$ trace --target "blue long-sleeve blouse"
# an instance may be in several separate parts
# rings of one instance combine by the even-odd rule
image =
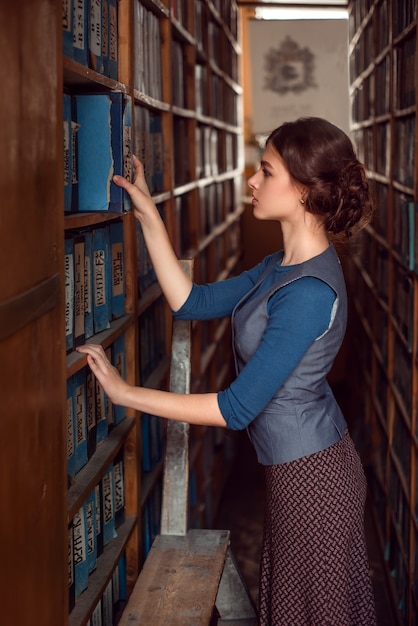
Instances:
[[[331,287],[319,279],[312,277],[303,277],[277,290],[269,300],[268,308],[269,322],[259,345],[252,357],[229,387],[218,393],[218,405],[228,427],[235,430],[244,429],[262,411],[291,373],[311,344],[326,331],[330,323],[332,307],[336,296]],[[180,309],[172,314],[179,319],[214,319],[231,315],[236,305],[254,286],[271,259],[275,256],[277,260],[252,296],[266,289],[279,280],[283,275],[291,270],[293,266],[281,266],[283,253],[279,252],[265,258],[260,264],[236,277],[220,282],[200,285],[194,284],[187,299]]]

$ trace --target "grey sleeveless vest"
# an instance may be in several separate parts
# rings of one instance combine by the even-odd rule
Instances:
[[[347,298],[343,273],[334,247],[330,245],[324,252],[293,268],[280,280],[252,299],[248,299],[262,281],[262,276],[255,287],[236,306],[232,316],[234,354],[237,373],[241,370],[257,348],[268,322],[267,303],[272,294],[286,285],[305,276],[317,277],[328,284],[336,294],[329,326],[325,333],[314,341],[292,373],[260,415],[255,418],[248,427],[249,436],[256,450],[258,461],[265,465],[281,464],[301,458],[327,448],[341,439],[347,428],[345,420],[326,379],[344,336],[347,318]],[[276,256],[266,268],[266,274],[277,260]],[[305,306],[302,300],[300,306]]]

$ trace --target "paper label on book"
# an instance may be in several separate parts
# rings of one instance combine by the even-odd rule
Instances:
[[[109,8],[109,57],[111,61],[116,62],[117,60],[117,10],[116,6],[111,5]]]
[[[85,50],[86,46],[85,37],[85,21],[84,4],[86,0],[74,0],[73,28],[73,46],[78,49]]]
[[[86,560],[87,553],[86,549],[85,534],[85,519],[83,509],[80,509],[78,513],[74,516],[73,523],[73,531],[74,553],[74,565],[76,566]]]
[[[66,401],[67,426],[67,459],[69,459],[73,456],[75,451],[74,434],[73,408],[73,401],[72,397],[68,397]]]
[[[94,250],[94,271],[95,293],[95,303],[96,307],[102,306],[106,304],[105,277],[105,250],[101,249],[102,250]]]
[[[89,43],[90,49],[93,54],[97,56],[101,56],[101,50],[102,46],[101,41],[101,0],[90,0],[90,26]]]
[[[85,398],[85,388],[84,384],[80,384],[75,390],[76,406],[76,446],[80,445],[86,438],[85,426],[86,422],[85,417],[86,413]]]
[[[109,523],[114,516],[113,505],[113,473],[110,469],[103,477],[103,506],[104,504],[103,518],[104,524]]]
[[[112,292],[113,296],[118,296],[123,294],[124,279],[123,272],[123,246],[122,242],[115,242],[112,246]]]
[[[92,311],[92,294],[91,275],[92,277],[91,270],[91,259],[89,255],[85,255],[84,262],[84,313],[89,315]]]
[[[71,335],[73,332],[73,326],[72,303],[74,283],[73,254],[66,254],[64,259],[65,275],[65,327],[66,335]]]

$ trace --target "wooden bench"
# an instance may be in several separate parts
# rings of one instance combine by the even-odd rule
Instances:
[[[257,626],[256,612],[230,550],[230,534],[228,530],[187,530],[189,459],[189,427],[186,423],[169,421],[167,427],[167,440],[165,457],[161,522],[161,533],[155,539],[121,618],[118,626],[213,626],[217,625],[242,626]],[[191,334],[189,322],[175,320],[173,326],[172,353],[170,376],[170,390],[177,393],[190,393]],[[181,261],[183,268],[191,277],[192,273],[192,261]]]

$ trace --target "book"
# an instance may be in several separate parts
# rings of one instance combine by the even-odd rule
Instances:
[[[126,356],[125,335],[121,334],[113,343],[111,347],[111,361],[118,371],[122,379],[126,380]],[[113,417],[115,425],[119,424],[126,416],[126,408],[118,405],[113,405]]]
[[[73,534],[73,524],[72,519],[68,527],[68,583],[69,605],[69,610],[71,611],[75,605],[75,586],[74,563]]]
[[[96,436],[96,446],[100,443],[107,437],[108,431],[106,408],[106,402],[107,402],[105,393],[102,387],[99,383],[96,378],[94,378],[95,392]]]
[[[128,194],[113,182],[113,176],[117,174],[131,179],[133,169],[132,160],[132,121],[131,98],[120,92],[113,92],[105,94],[76,95],[77,119],[79,127],[77,140],[79,204],[78,211],[107,211],[120,213],[130,209],[130,202]]]
[[[73,519],[73,540],[74,560],[75,582],[75,597],[78,598],[88,585],[87,545],[87,530],[85,505],[83,505],[75,515]]]
[[[73,394],[75,425],[75,471],[78,472],[86,463],[88,459],[87,450],[87,430],[86,407],[86,368],[83,368],[73,375]]]
[[[125,273],[124,250],[124,246],[123,223],[119,221],[111,223],[109,227],[110,231],[111,265],[111,315],[114,320],[124,315],[125,311]]]
[[[62,0],[62,23],[63,45],[63,53],[65,57],[69,58],[73,58],[73,11],[72,0]]]
[[[88,0],[88,35],[89,65],[95,71],[102,74],[104,73],[104,68],[102,50],[102,38],[103,34],[102,13],[102,5],[106,5],[106,0]]]
[[[74,477],[76,473],[75,456],[75,424],[74,401],[73,402],[74,390],[73,377],[70,377],[67,381],[66,404],[66,422],[67,460],[67,472],[70,477]]]
[[[97,436],[96,431],[96,403],[95,380],[94,376],[90,368],[86,368],[86,412],[87,434],[87,455],[90,460],[96,449],[96,440]]]
[[[88,66],[88,0],[72,0],[73,4],[73,59],[84,66]]]
[[[94,489],[86,499],[86,514],[87,536],[87,566],[89,575],[96,569],[97,561],[96,523],[96,495]]]
[[[71,95],[64,93],[63,96],[63,168],[64,178],[63,182],[64,186],[64,213],[71,213],[72,187],[72,173],[71,169],[72,165],[72,136]]]
[[[109,230],[108,226],[99,226],[93,230],[92,239],[92,256],[93,262],[92,266],[93,276],[93,312],[94,332],[98,333],[110,327],[111,311],[110,274],[111,269],[110,258],[110,247]]]
[[[101,0],[101,52],[103,68],[103,73],[106,77],[110,75],[109,64],[110,35],[109,28],[110,30],[109,9],[109,0]]]
[[[102,603],[102,626],[113,626],[113,583],[111,578],[105,587],[101,601]]]
[[[65,324],[66,346],[67,353],[73,350],[74,346],[74,248],[72,236],[67,235],[65,238],[64,247],[64,268],[65,290]]]
[[[85,282],[85,239],[83,233],[79,233],[74,236],[73,242],[74,256],[74,346],[78,346],[85,343],[85,298],[84,294]]]
[[[113,465],[114,492],[115,510],[115,529],[117,529],[123,522],[125,518],[125,499],[124,476],[123,449],[122,449],[115,458]]]
[[[103,526],[102,503],[102,496],[101,483],[95,486],[95,500],[96,512],[95,518],[96,540],[97,557],[101,555],[103,551]]]
[[[103,534],[103,546],[107,545],[112,539],[116,537],[115,524],[115,504],[114,493],[113,470],[113,463],[107,469],[101,480],[102,502],[102,512]]]
[[[116,81],[118,78],[118,15],[117,0],[109,0],[108,13],[109,25],[108,29],[109,35],[108,68],[108,76]]]
[[[93,284],[94,280],[93,269],[92,240],[92,231],[87,229],[84,233],[84,242],[85,246],[84,251],[84,322],[85,338],[88,339],[94,335],[93,303]]]

